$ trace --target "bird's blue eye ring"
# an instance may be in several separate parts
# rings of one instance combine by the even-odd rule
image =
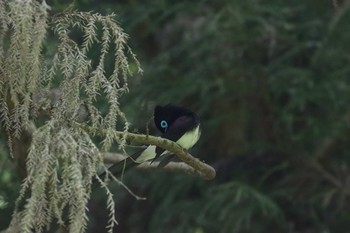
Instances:
[[[164,120],[163,119],[160,123],[160,126],[163,128],[167,128],[168,126],[167,122]]]

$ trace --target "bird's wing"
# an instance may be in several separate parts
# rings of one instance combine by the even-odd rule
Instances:
[[[168,139],[175,142],[179,140],[186,132],[192,129],[194,125],[194,121],[193,117],[185,115],[178,118],[168,127],[166,131],[161,137],[164,138]],[[153,161],[159,157],[165,150],[157,146],[156,151],[156,155]]]
[[[149,146],[144,150],[140,154],[136,159],[135,157],[135,162],[139,164],[140,163],[141,163],[151,160],[155,158],[156,154],[155,149],[156,151],[156,146],[151,145]]]

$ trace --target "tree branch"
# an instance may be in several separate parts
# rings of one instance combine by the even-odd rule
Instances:
[[[199,175],[203,177],[203,174],[187,164],[183,162],[169,162],[168,164],[161,168],[158,167],[159,163],[160,162],[145,162],[135,167],[135,169],[148,171],[149,170],[153,170],[160,169],[165,171],[174,172],[180,172],[188,174],[195,174]],[[106,163],[117,164],[128,158],[128,156],[125,156],[121,154],[115,153],[107,153],[103,155],[104,159],[105,164]]]
[[[189,173],[198,173],[202,177],[207,180],[211,180],[215,178],[216,172],[214,168],[202,162],[190,154],[186,151],[180,146],[174,142],[163,138],[151,136],[147,135],[137,134],[126,132],[115,131],[114,137],[119,140],[125,138],[130,141],[135,143],[151,145],[155,145],[175,154],[178,157],[184,162],[193,168],[196,171],[192,171],[189,167],[184,166],[184,164],[180,165],[180,164],[176,165],[173,163],[169,164],[172,166],[167,166],[167,169],[175,168],[171,170],[183,170]],[[60,94],[60,91],[55,89],[56,90],[51,90],[51,102],[55,102]],[[89,126],[85,124],[80,123],[76,123],[79,127],[92,132],[96,131]],[[99,133],[103,135],[107,135],[107,131],[103,132],[105,130],[100,130]],[[150,168],[158,163],[151,164],[153,165],[148,164]],[[147,162],[144,166],[146,166]]]
[[[162,148],[174,154],[187,164],[197,171],[203,178],[207,180],[211,180],[215,178],[216,172],[214,168],[194,157],[176,143],[170,140],[158,137],[148,135],[129,133],[122,132],[116,131],[115,134],[116,139],[120,139],[124,137],[128,140],[132,142],[137,142],[135,143],[154,145]]]
[[[140,134],[136,134],[128,132],[115,131],[99,130],[98,133],[104,136],[108,135],[112,135],[116,141],[123,139],[125,139],[131,142],[142,144],[153,145],[160,147],[174,154],[187,164],[197,171],[200,176],[207,180],[211,180],[215,178],[216,172],[214,168],[194,157],[176,143],[170,140],[163,138],[147,135]],[[77,126],[86,130],[89,132],[96,132],[96,129],[92,129],[89,125],[79,123],[75,123]]]

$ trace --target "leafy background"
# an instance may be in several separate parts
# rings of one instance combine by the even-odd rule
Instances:
[[[331,1],[289,1],[265,0],[169,1],[165,0],[143,1],[134,0],[112,1],[83,0],[74,2],[48,1],[52,8],[52,14],[70,6],[85,11],[95,11],[103,14],[116,13],[120,24],[130,36],[129,42],[141,63],[144,72],[142,77],[136,77],[129,82],[130,93],[122,98],[122,108],[135,131],[144,132],[155,105],[175,102],[183,104],[198,112],[203,122],[202,136],[198,144],[191,152],[215,167],[219,171],[216,180],[210,182],[182,174],[130,171],[124,178],[124,182],[139,195],[148,197],[146,201],[137,201],[116,184],[112,184],[118,205],[116,211],[119,225],[114,232],[186,232],[200,233],[269,232],[313,233],[324,232],[350,232],[348,221],[350,214],[349,126],[350,116],[349,45],[350,33],[348,24],[350,17],[348,1],[339,2],[339,10],[334,8]],[[0,227],[6,228],[10,218],[20,182],[13,171],[6,150],[5,138],[1,138],[0,153],[1,162],[0,185]],[[90,224],[88,232],[104,232],[107,216],[103,192],[97,191],[89,204]],[[45,49],[48,54],[51,49],[49,39]]]

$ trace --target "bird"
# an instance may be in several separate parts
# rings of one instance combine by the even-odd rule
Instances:
[[[184,149],[187,150],[193,147],[199,139],[201,134],[201,124],[200,119],[197,114],[188,108],[177,104],[171,103],[164,106],[157,105],[154,110],[154,123],[156,127],[161,133],[161,137],[175,142]],[[121,173],[121,172],[139,164],[150,161],[152,163],[160,159],[159,167],[164,167],[172,159],[173,155],[164,149],[150,144],[148,147],[130,156],[133,159],[127,158],[111,166],[108,171],[115,175]],[[105,173],[99,176],[102,177]],[[161,159],[165,156],[164,160]]]
[[[187,150],[191,148],[196,144],[200,137],[201,133],[201,127],[200,120],[197,114],[191,110],[183,106],[171,103],[164,106],[156,106],[154,112],[154,123],[157,128],[161,133],[161,137],[175,142],[183,148]],[[153,162],[163,155],[164,155],[168,152],[162,148],[151,145],[150,144],[136,160],[137,163],[142,163],[150,160]]]

